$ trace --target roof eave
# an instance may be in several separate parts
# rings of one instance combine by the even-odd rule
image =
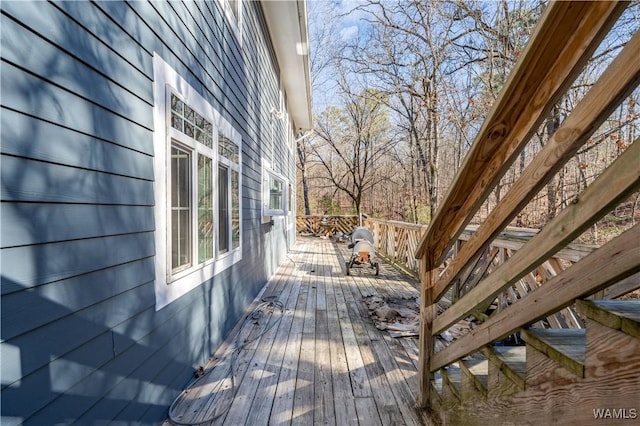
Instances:
[[[298,0],[294,1],[265,1],[261,2],[263,10],[281,72],[282,83],[287,94],[288,103],[287,107],[296,131],[310,130],[313,126],[312,111],[312,96],[309,57],[309,42],[307,20],[306,0]]]

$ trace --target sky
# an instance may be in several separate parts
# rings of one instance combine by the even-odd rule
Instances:
[[[363,20],[367,13],[356,8],[360,5],[368,4],[367,0],[308,0],[309,28],[311,56],[323,55],[329,51],[321,44],[326,42],[327,36],[333,37],[340,42],[347,42],[356,38],[363,27],[368,24]],[[335,105],[339,103],[335,97],[335,84],[332,77],[333,70],[327,66],[319,75],[315,76],[315,82],[313,95],[314,111],[317,113],[325,109],[327,105]],[[330,35],[320,35],[324,31],[328,31]]]

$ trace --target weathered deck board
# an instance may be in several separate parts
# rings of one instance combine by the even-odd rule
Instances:
[[[254,398],[245,423],[255,425],[264,425],[268,424],[268,418],[260,414],[271,409],[279,380],[282,367],[285,347],[286,342],[292,327],[293,317],[291,314],[291,308],[295,306],[299,294],[301,281],[294,273],[293,263],[291,261],[287,267],[284,274],[280,277],[281,282],[285,284],[278,298],[283,304],[284,312],[271,345],[266,340],[264,346],[268,352],[266,364],[257,387],[260,391],[260,396]],[[265,340],[271,337],[265,336]],[[293,280],[292,284],[287,282]]]
[[[426,425],[429,419],[415,408],[417,393],[417,340],[410,338],[395,339],[375,327],[362,300],[364,296],[375,295],[392,298],[418,297],[415,280],[406,277],[388,265],[382,264],[377,278],[374,270],[354,268],[351,276],[344,275],[344,257],[351,255],[346,246],[315,238],[300,238],[290,256],[292,261],[282,265],[263,291],[261,298],[275,297],[284,305],[284,312],[256,321],[243,321],[226,340],[213,357],[216,362],[176,406],[173,412],[183,422],[207,419],[216,413],[217,419],[203,424],[212,425],[305,425],[312,424],[335,425],[349,424],[372,425]],[[233,355],[235,384],[224,374]],[[250,339],[256,339],[238,352],[237,346]],[[168,418],[164,425],[173,424]]]
[[[326,290],[327,294],[328,318],[328,327],[331,362],[334,397],[335,421],[337,425],[350,424],[358,424],[358,419],[355,396],[352,391],[345,346],[343,341],[340,323],[343,317],[340,314],[337,303],[337,297],[336,292],[340,290],[333,285],[327,285]],[[344,277],[344,274],[340,267],[329,268],[328,283],[336,282]]]
[[[310,273],[313,269],[313,259],[309,258],[307,263],[303,263],[300,269],[301,277],[300,286],[297,298],[292,305],[293,309],[292,313],[293,317],[292,323],[285,350],[283,357],[282,367],[274,401],[270,413],[265,416],[265,412],[256,413],[256,416],[269,417],[269,424],[288,424],[291,422],[294,403],[294,397],[296,390],[296,383],[299,357],[302,340],[307,298],[309,286]],[[299,257],[294,257],[294,261],[300,261]],[[307,251],[306,245],[301,251],[303,252]]]
[[[370,375],[376,378],[371,380],[374,396],[383,424],[391,424],[397,422],[400,417],[404,424],[421,424],[413,410],[402,409],[396,404],[397,400],[408,402],[410,408],[415,402],[415,396],[410,389],[409,381],[413,389],[417,389],[417,380],[413,364],[409,355],[398,339],[393,339],[386,333],[381,333],[375,327],[371,321],[362,322],[363,333],[360,348],[368,348],[367,354],[376,354],[375,361],[367,364]],[[352,277],[356,285],[349,286],[353,302],[350,306],[354,307],[351,317],[366,318],[367,310],[364,304],[355,302],[366,296],[374,294],[394,298],[417,297],[417,291],[407,280],[396,271],[389,267],[382,266],[380,275],[375,277],[372,270],[362,269],[354,269]],[[344,256],[348,256],[343,246],[337,246]],[[414,341],[412,345],[417,348]]]

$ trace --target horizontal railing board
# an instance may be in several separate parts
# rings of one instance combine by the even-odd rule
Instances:
[[[528,295],[497,314],[443,350],[434,354],[430,366],[432,372],[464,356],[469,355],[485,345],[509,335],[519,328],[543,318],[556,311],[573,303],[575,299],[588,296],[597,291],[640,271],[640,247],[637,243],[640,239],[640,223],[605,245],[578,263],[567,269]]]
[[[433,334],[439,333],[474,310],[477,306],[495,298],[498,294],[548,258],[554,253],[573,240],[620,201],[640,187],[640,172],[637,161],[640,156],[640,142],[635,142],[581,194],[576,200],[553,219],[521,249],[448,310],[434,320]],[[613,186],[618,191],[610,191]]]

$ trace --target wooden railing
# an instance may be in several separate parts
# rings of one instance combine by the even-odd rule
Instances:
[[[418,261],[414,255],[419,242],[428,226],[396,221],[388,221],[371,218],[363,215],[362,224],[370,230],[374,237],[376,251],[384,255],[387,259],[396,264],[409,273],[417,276],[418,268]],[[354,215],[309,215],[309,216],[296,216],[296,231],[301,234],[308,233],[321,236],[332,236],[338,233],[348,234],[361,222],[359,217]]]
[[[338,232],[345,234],[349,233],[359,224],[359,220],[358,216],[350,215],[312,215],[308,216],[296,216],[296,232],[301,233],[308,233],[318,235],[332,235]]]
[[[374,234],[375,249],[383,254],[391,261],[398,264],[409,272],[417,276],[418,268],[418,261],[414,255],[422,235],[426,232],[427,226],[395,221],[386,221],[369,218],[362,223]]]
[[[431,381],[434,372],[518,330],[574,304],[575,299],[588,297],[640,272],[640,224],[631,227],[603,246],[578,260],[568,269],[556,262],[554,256],[619,203],[640,188],[640,143],[637,139],[621,153],[615,162],[537,233],[521,243],[517,250],[505,247],[506,258],[489,273],[481,274],[472,287],[460,293],[460,298],[441,314],[436,313],[435,304],[462,280],[471,269],[476,269],[495,253],[500,235],[506,227],[588,140],[613,111],[637,88],[640,76],[640,33],[636,33],[536,156],[484,221],[462,245],[458,243],[479,206],[483,204],[561,96],[568,88],[628,4],[615,2],[550,2],[535,31],[473,143],[462,166],[416,250],[421,281],[421,315],[419,375],[422,407],[430,404]],[[536,280],[530,283],[534,288],[441,351],[434,353],[434,337],[461,319],[481,310],[536,270]],[[537,286],[537,276],[547,272],[547,264],[553,270],[542,286]]]
[[[538,230],[510,227],[501,233],[478,258],[456,281],[449,289],[447,294],[439,300],[441,307],[448,307],[474,288],[482,278],[491,273],[515,254],[530,239],[537,234]],[[554,277],[573,264],[591,253],[595,247],[577,244],[571,244],[556,253],[537,268],[533,269],[502,292],[494,299],[474,311],[473,315],[484,321],[488,317],[486,311],[490,310],[496,313],[513,304]],[[412,275],[418,276],[418,262],[413,255],[421,238],[426,231],[427,226],[394,221],[387,221],[369,218],[362,223],[373,232],[376,251]],[[551,314],[545,318],[546,324],[540,324],[541,327],[561,328],[583,328],[583,323],[570,306]],[[459,236],[447,258],[454,259],[465,242],[471,239],[477,227],[469,225]],[[441,269],[440,274],[444,273],[447,269]]]
[[[409,274],[418,277],[418,260],[413,256],[428,226],[403,222],[366,218],[361,223],[373,233],[376,252]],[[510,258],[531,238],[538,232],[537,230],[511,227],[500,234],[477,260],[456,282],[439,302],[442,307],[448,307],[474,288],[480,280]],[[487,311],[498,312],[521,299],[569,266],[591,253],[594,247],[572,244],[556,253],[539,267],[529,272],[488,304],[472,313],[481,320],[488,319]],[[316,235],[332,236],[338,233],[348,234],[360,221],[357,216],[323,216],[302,216],[297,218],[298,233],[310,232]],[[583,323],[572,308],[568,307],[552,314],[545,318],[547,324],[540,324],[541,327],[564,328],[581,328]],[[469,226],[460,235],[449,256],[455,258],[463,244],[471,239],[477,227]]]
[[[592,297],[615,297],[640,286],[640,223],[630,226],[601,247],[591,249],[571,244],[574,240],[622,201],[640,189],[640,138],[620,150],[618,158],[568,205],[538,231],[507,228],[516,217],[582,147],[609,116],[638,86],[640,78],[640,31],[634,35],[529,164],[480,225],[471,229],[468,225],[563,94],[570,86],[627,5],[619,2],[550,2],[530,40],[471,146],[462,166],[428,227],[368,219],[363,222],[374,233],[377,249],[391,260],[417,272],[421,282],[420,302],[419,381],[420,391],[419,406],[430,406],[434,372],[542,320],[552,327],[580,327],[580,320],[570,308],[577,300]],[[479,325],[438,352],[434,352],[435,337],[471,314],[479,318]],[[325,222],[301,218],[303,227],[324,232]],[[345,233],[356,224],[355,220],[339,230]]]

